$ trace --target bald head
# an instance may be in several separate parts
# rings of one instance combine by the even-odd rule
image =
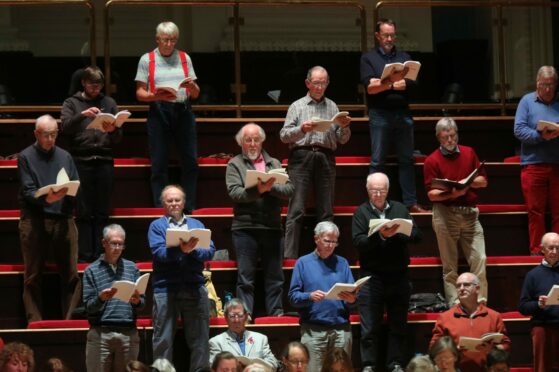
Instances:
[[[552,232],[548,232],[542,237],[541,246],[541,251],[544,256],[545,260],[553,267],[559,260],[559,234]]]
[[[35,123],[35,127],[34,134],[37,141],[38,146],[44,150],[49,151],[55,146],[56,138],[58,134],[58,125],[55,119],[50,115],[45,115],[38,117]]]
[[[254,123],[248,123],[240,129],[236,136],[237,143],[241,146],[243,154],[247,157],[252,161],[256,160],[260,157],[262,150],[262,145],[266,137],[264,130],[258,125]]]
[[[378,210],[384,210],[388,193],[389,187],[389,181],[387,176],[383,173],[377,172],[378,173],[373,173],[368,176],[366,184],[369,200]]]

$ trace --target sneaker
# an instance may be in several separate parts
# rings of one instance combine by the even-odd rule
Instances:
[[[399,364],[395,364],[392,369],[392,372],[405,372],[405,371]]]
[[[372,366],[365,366],[362,370],[362,372],[375,372]]]

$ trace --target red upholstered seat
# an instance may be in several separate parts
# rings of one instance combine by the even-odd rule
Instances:
[[[534,371],[533,368],[529,367],[515,367],[517,368],[511,367],[510,370],[510,372],[532,372]]]
[[[254,324],[264,324],[271,325],[276,324],[281,325],[294,324],[298,325],[299,323],[299,317],[293,316],[267,316],[265,317],[258,317],[254,319]]]
[[[210,269],[222,269],[231,268],[235,269],[236,267],[236,261],[230,260],[226,260],[228,261],[209,261],[208,263],[210,267]]]
[[[297,260],[295,259],[284,259],[283,262],[283,267],[286,268],[293,268],[295,265]]]
[[[495,213],[516,212],[527,212],[526,204],[481,204],[477,206],[481,214],[482,213]]]
[[[0,210],[0,219],[12,219],[16,218],[16,219],[20,217],[20,210]]]
[[[22,264],[3,264],[1,265],[0,266],[0,272],[23,272],[24,268],[24,265]]]
[[[115,158],[114,161],[114,165],[118,167],[121,166],[149,166],[151,161],[147,158]]]
[[[505,158],[503,161],[505,163],[520,163],[520,158],[521,158],[518,154],[517,156],[513,156]]]
[[[227,325],[226,319],[223,317],[211,317],[210,320],[210,326],[222,326]]]
[[[511,312],[507,312],[501,313],[503,319],[506,320],[514,320],[523,319],[528,320],[532,317],[524,315],[517,311],[513,311]]]
[[[215,215],[232,216],[233,214],[233,208],[200,208],[202,209],[197,209],[193,211],[192,215],[195,216],[202,216]]]
[[[67,328],[65,329],[74,328],[89,328],[89,324],[87,320],[83,319],[78,320],[45,320],[33,322],[29,323],[27,329],[48,329]]]
[[[0,167],[16,167],[17,165],[17,160],[13,159],[14,160],[0,160]]]
[[[202,157],[198,157],[197,161],[199,165],[205,165],[222,164],[226,164],[229,162],[230,158],[226,158]]]
[[[351,164],[368,165],[370,162],[370,156],[337,156],[335,158],[336,164],[340,165],[345,164]],[[426,155],[419,155],[414,157],[415,163],[423,163],[427,157]],[[288,159],[282,159],[282,165],[288,165]]]

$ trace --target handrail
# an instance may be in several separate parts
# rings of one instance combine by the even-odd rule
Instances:
[[[41,0],[0,0],[0,6],[17,5],[44,5],[62,4],[79,5],[87,6],[89,9],[90,22],[89,29],[90,60],[90,64],[93,66],[96,66],[96,54],[97,50],[96,43],[96,29],[95,8],[92,0],[51,0],[47,1]]]
[[[559,3],[553,3],[548,0],[535,0],[525,1],[521,0],[517,1],[507,0],[472,0],[466,1],[462,0],[379,0],[376,5],[373,12],[373,20],[375,24],[379,18],[379,10],[382,8],[389,8],[416,7],[423,8],[446,7],[478,7],[495,8],[497,12],[497,16],[498,20],[497,25],[499,79],[500,101],[500,105],[501,115],[505,115],[507,107],[506,98],[506,74],[503,21],[503,8],[512,7],[559,7]]]
[[[235,83],[234,81],[235,107],[236,115],[240,117],[245,106],[241,103],[241,95],[242,91],[241,82],[240,33],[240,26],[239,7],[247,5],[250,6],[310,6],[333,7],[354,7],[359,10],[361,31],[361,48],[363,53],[367,47],[366,16],[365,6],[354,0],[266,0],[262,1],[254,0],[181,0],[108,0],[105,5],[105,31],[104,35],[105,45],[105,86],[109,88],[111,75],[110,52],[110,31],[109,12],[111,7],[117,5],[172,5],[195,6],[203,5],[206,6],[224,6],[233,8],[234,56],[234,69]],[[110,96],[110,91],[105,92]]]

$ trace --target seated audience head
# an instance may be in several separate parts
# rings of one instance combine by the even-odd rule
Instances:
[[[121,225],[116,224],[112,224],[107,226],[103,230],[103,235],[102,244],[104,248],[105,257],[105,261],[111,264],[115,264],[121,256],[122,252],[125,248],[125,232]]]
[[[161,204],[163,205],[166,217],[171,217],[176,220],[182,219],[185,202],[186,195],[182,187],[178,185],[168,185],[162,190],[160,198]]]
[[[104,83],[104,75],[98,67],[94,66],[89,66],[84,69],[82,77],[81,83],[83,87],[83,92],[86,99],[94,99],[98,97],[103,87]]]
[[[436,372],[436,369],[431,359],[426,355],[416,355],[409,363],[406,368],[406,372]]]
[[[255,362],[246,366],[243,370],[243,372],[272,372],[272,370],[268,367],[256,362]]]
[[[71,371],[64,363],[61,359],[54,357],[49,359],[48,359],[43,370],[45,372],[69,372]]]
[[[158,46],[158,49],[161,55],[166,57],[171,55],[174,50],[179,37],[179,29],[175,23],[168,21],[159,24],[156,28],[156,42]]]
[[[323,259],[325,259],[332,255],[334,251],[338,244],[339,233],[339,229],[333,222],[327,221],[322,221],[315,226],[314,233],[314,238],[316,245],[316,251],[319,256]]]
[[[538,98],[539,98],[546,104],[550,103],[555,100],[557,87],[557,82],[558,76],[556,70],[553,66],[543,66],[538,70],[537,77],[537,86],[536,90]]]
[[[155,371],[153,372],[176,372],[176,370],[173,365],[170,361],[164,358],[159,358],[154,361],[151,366]]]
[[[143,363],[137,360],[129,361],[126,367],[126,372],[150,372],[150,368]]]
[[[507,372],[510,370],[509,357],[509,352],[496,348],[492,348],[494,349],[487,355],[487,359],[486,363],[488,372]]]
[[[237,372],[237,361],[235,356],[230,352],[225,351],[217,354],[215,357],[211,366],[211,372]]]
[[[377,172],[371,174],[367,177],[366,186],[370,202],[378,209],[382,211],[385,207],[389,189],[389,180],[385,173]]]
[[[307,77],[305,81],[306,86],[308,90],[309,95],[313,100],[317,101],[321,101],[329,84],[329,76],[327,71],[324,67],[320,66],[314,66],[308,70]]]
[[[451,337],[445,336],[438,339],[433,345],[429,351],[429,354],[431,358],[435,363],[437,367],[440,372],[455,372],[460,358],[459,352]]]
[[[324,358],[322,367],[321,372],[352,372],[353,368],[350,356],[347,353],[342,347],[336,347],[332,349],[327,351]]]
[[[38,146],[42,149],[46,151],[50,151],[55,145],[58,134],[58,125],[56,121],[52,116],[47,114],[48,115],[43,115],[36,119],[35,126],[34,134],[37,141]]]
[[[262,150],[262,145],[266,138],[265,131],[258,125],[254,123],[248,123],[241,128],[237,133],[235,137],[236,141],[241,148],[244,155],[253,161],[257,159],[260,155]]]
[[[441,119],[437,122],[435,130],[437,138],[441,146],[445,149],[450,152],[454,152],[458,143],[458,128],[455,121],[452,118],[446,117]]]
[[[456,281],[456,288],[459,302],[469,310],[473,307],[477,307],[478,297],[480,289],[480,281],[478,277],[474,274],[469,272],[465,272],[458,277]]]
[[[224,309],[224,315],[226,319],[228,325],[228,329],[233,332],[237,334],[243,334],[245,330],[250,314],[246,307],[245,303],[241,299],[237,298],[233,298],[225,304]]]
[[[544,234],[541,241],[541,251],[547,263],[553,266],[558,262],[559,258],[559,234],[552,232]]]
[[[0,372],[33,372],[35,364],[33,351],[30,347],[23,343],[17,342],[12,342],[4,345],[0,354]]]
[[[306,372],[309,361],[309,353],[307,347],[301,343],[297,341],[293,341],[288,344],[283,350],[281,356],[281,360],[287,372]]]

